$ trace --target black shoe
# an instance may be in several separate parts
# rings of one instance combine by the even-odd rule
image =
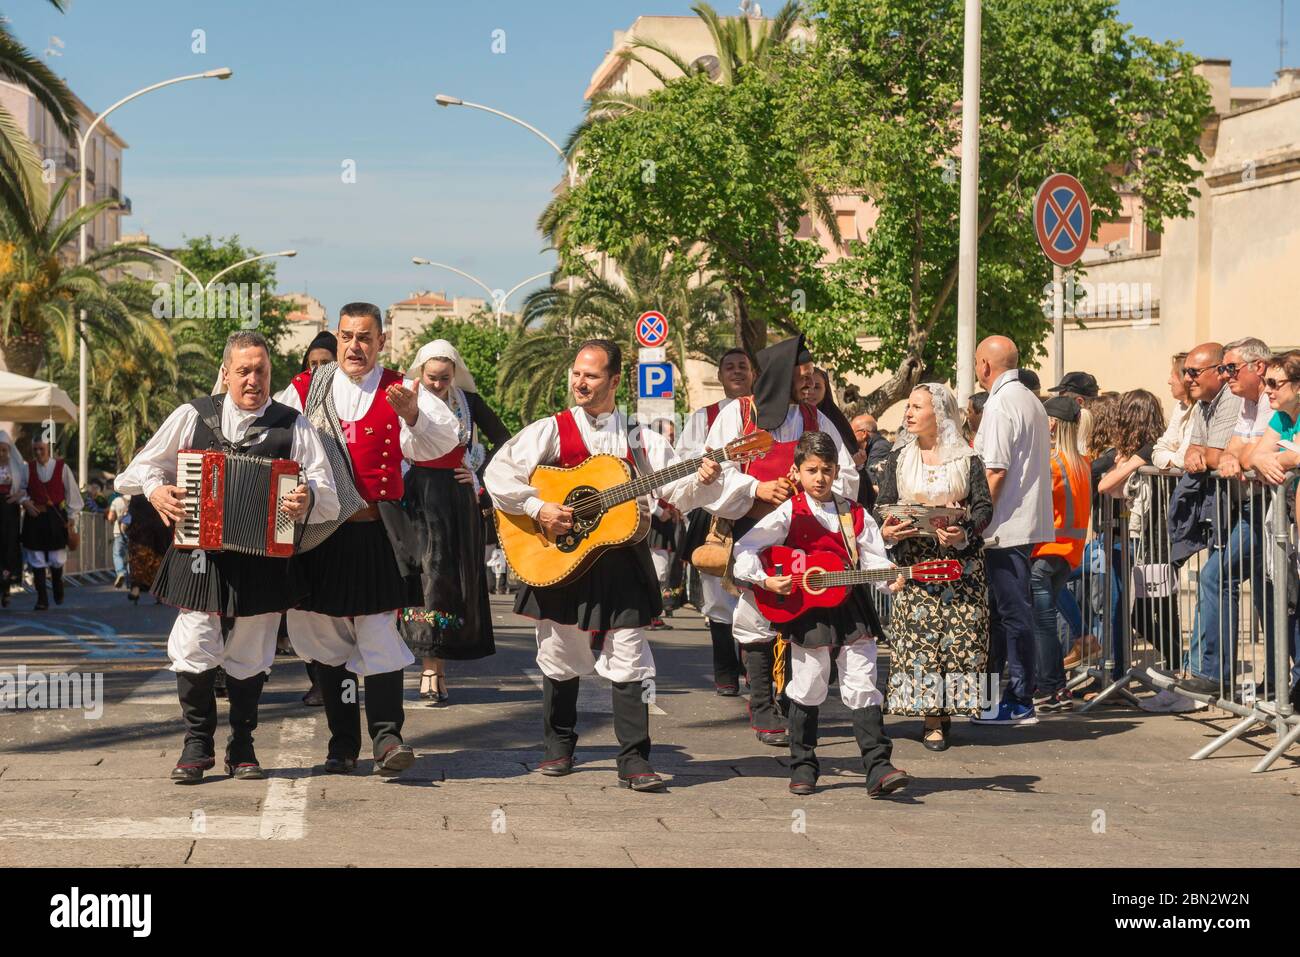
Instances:
[[[621,788],[627,788],[635,791],[644,792],[658,791],[664,789],[668,783],[655,772],[633,774],[629,778],[619,777],[618,781]]]
[[[727,697],[735,697],[739,695],[739,687],[735,684],[729,685],[715,685],[715,691],[718,696]]]
[[[409,746],[404,744],[390,745],[381,757],[376,760],[374,773],[384,777],[395,777],[411,767],[415,759],[414,750]]]
[[[304,705],[311,707],[324,707],[324,701],[323,694],[317,685],[313,684],[311,688],[304,695],[301,700]]]
[[[789,732],[782,730],[770,730],[768,731],[756,731],[756,736],[761,743],[774,747],[788,747],[790,743]]]
[[[353,772],[356,768],[357,763],[355,758],[345,758],[327,757],[322,767],[326,773],[337,774],[348,774]]]
[[[225,763],[225,772],[234,780],[263,780],[266,776],[263,770],[255,760],[233,764],[228,758]]]
[[[200,782],[205,771],[215,767],[215,758],[207,758],[196,761],[187,761],[183,759],[171,772],[170,777],[173,782],[180,784],[194,784]]]
[[[545,760],[538,765],[538,771],[545,776],[564,776],[570,774],[574,769],[574,759],[571,755],[558,758]]]
[[[793,780],[789,784],[789,790],[792,795],[801,796],[806,796],[815,793],[816,789],[815,781],[811,782],[801,780],[797,781]]]
[[[37,604],[35,605],[33,610],[39,611],[48,609],[49,605],[47,600],[38,600]]]
[[[922,741],[923,746],[928,750],[936,752],[946,751],[950,746],[948,738],[948,729],[942,725],[938,729],[927,728],[923,728]],[[937,731],[940,737],[936,740],[931,737]]]
[[[899,769],[895,769],[884,775],[875,785],[870,787],[868,791],[869,798],[878,798],[906,787],[912,780],[906,771]]]
[[[1185,678],[1175,679],[1175,686],[1191,692],[1217,696],[1221,690],[1218,682],[1196,675],[1192,675]]]

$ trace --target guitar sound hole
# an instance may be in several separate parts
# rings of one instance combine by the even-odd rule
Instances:
[[[575,511],[573,530],[556,539],[556,547],[563,553],[575,551],[598,525],[604,512],[588,508]],[[594,487],[581,486],[573,489],[566,497],[563,504],[572,508],[589,496],[594,496],[599,493]]]

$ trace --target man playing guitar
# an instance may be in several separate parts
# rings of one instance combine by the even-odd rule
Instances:
[[[547,776],[562,776],[573,771],[580,676],[594,672],[612,682],[613,725],[620,747],[617,760],[619,785],[640,791],[660,790],[666,784],[651,768],[648,706],[656,672],[645,629],[662,611],[662,599],[648,546],[644,540],[605,551],[575,579],[550,587],[523,586],[517,596],[514,612],[536,620],[537,661],[543,676],[545,757],[538,769]],[[635,473],[644,474],[670,466],[679,459],[668,442],[651,428],[632,427],[614,404],[623,361],[618,345],[598,338],[581,344],[571,370],[570,387],[575,406],[530,424],[502,446],[484,472],[484,485],[502,513],[531,516],[551,538],[574,529],[574,509],[541,499],[528,481],[539,464],[574,468],[592,455],[607,454],[628,460]],[[696,473],[658,489],[656,495],[683,512],[712,504],[720,489],[718,464],[705,458]],[[649,510],[650,496],[644,496],[640,506]]]

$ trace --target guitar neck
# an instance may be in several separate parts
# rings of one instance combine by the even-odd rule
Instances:
[[[912,567],[900,568],[860,570],[848,570],[832,572],[811,572],[794,576],[795,584],[802,584],[807,575],[817,575],[816,584],[820,587],[830,587],[851,586],[861,584],[893,581],[900,575],[909,580],[915,576]]]
[[[702,461],[706,459],[716,462],[722,462],[727,456],[727,449],[721,448],[707,453],[703,456],[678,462],[665,468],[616,486],[599,493],[602,506],[607,509],[651,492],[666,485],[690,475],[697,471]]]

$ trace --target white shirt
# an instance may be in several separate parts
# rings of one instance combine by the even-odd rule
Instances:
[[[537,465],[557,463],[560,453],[559,429],[554,416],[548,416],[527,426],[499,448],[484,472],[484,484],[496,507],[509,514],[525,514],[535,519],[545,503],[528,481]],[[577,406],[570,410],[590,454],[608,454],[626,460],[628,449],[626,419],[616,411],[592,418]],[[642,496],[642,504],[649,511],[655,498],[662,498],[683,512],[711,505],[721,490],[721,479],[707,486],[700,485],[696,473],[658,489],[656,496]],[[679,457],[664,438],[652,429],[637,426],[635,432],[640,438],[647,463],[654,472],[679,462]]]
[[[1048,418],[1040,400],[1019,382],[1019,370],[1008,370],[992,384],[974,446],[987,469],[1006,470],[991,523],[982,534],[991,547],[1005,548],[1055,541],[1050,455],[1051,445]]]
[[[201,418],[192,404],[186,403],[172,412],[153,436],[114,481],[114,488],[124,495],[142,494],[148,497],[161,486],[175,484],[177,477],[177,454],[192,444],[195,428]],[[338,517],[339,505],[332,472],[318,434],[301,414],[296,417],[292,430],[290,458],[300,463],[313,499],[309,520],[312,524],[332,521]],[[256,419],[266,412],[270,399],[254,412],[241,410],[228,395],[222,403],[221,428],[226,439],[233,443],[239,442]],[[249,451],[257,452],[256,443]]]
[[[1234,430],[1233,435],[1244,440],[1248,446],[1253,445],[1269,428],[1273,413],[1267,395],[1262,391],[1255,401],[1242,397],[1241,409]]]
[[[761,585],[768,575],[763,569],[760,553],[771,546],[786,542],[792,520],[794,496],[763,518],[734,545],[734,579]],[[896,567],[888,558],[878,525],[868,511],[864,517],[863,529],[857,536],[858,567],[862,569],[888,569]],[[841,529],[841,520],[834,501],[818,502],[802,491],[796,494],[805,498],[812,514],[823,527],[838,535]],[[879,589],[888,593],[890,581],[876,583]]]
[[[72,470],[64,463],[62,480],[64,489],[65,499],[64,504],[67,509],[69,521],[75,521],[79,514],[84,509],[84,501],[72,474]],[[53,478],[54,470],[57,460],[53,456],[44,464],[35,464],[35,471],[41,483],[48,483]],[[30,476],[27,483],[27,497],[30,498],[30,487],[32,483]]]
[[[706,440],[710,430],[708,424],[707,407],[695,410],[688,419],[676,444],[676,451],[679,456],[685,458],[696,457],[704,453],[706,446]],[[736,399],[725,398],[718,403],[718,416],[736,402]]]
[[[1182,404],[1176,403],[1170,414],[1167,429],[1154,445],[1152,465],[1161,469],[1183,469],[1185,456],[1191,442],[1193,421],[1192,414],[1195,409],[1195,403]]]
[[[736,463],[724,462],[722,468],[722,493],[709,510],[720,517],[734,520],[745,516],[753,506],[759,480],[744,473]],[[840,434],[833,424],[818,410],[817,415],[819,429],[829,435],[837,449],[839,471],[832,490],[846,499],[856,500],[860,477],[852,456],[843,444]],[[707,435],[706,443],[711,450],[721,448],[741,435],[743,424],[740,401],[733,401],[717,418]],[[770,431],[775,442],[796,442],[803,433],[803,417],[799,406],[792,404],[785,420],[779,428]]]
[[[403,386],[416,392],[419,412],[415,426],[409,426],[400,415],[400,447],[403,455],[414,462],[440,458],[459,445],[458,421],[445,403],[413,381],[402,378]],[[331,385],[332,397],[340,422],[356,422],[365,416],[375,399],[384,368],[377,365],[358,382],[354,382],[339,368],[334,375]],[[303,404],[296,387],[292,383],[276,399],[302,413]]]

